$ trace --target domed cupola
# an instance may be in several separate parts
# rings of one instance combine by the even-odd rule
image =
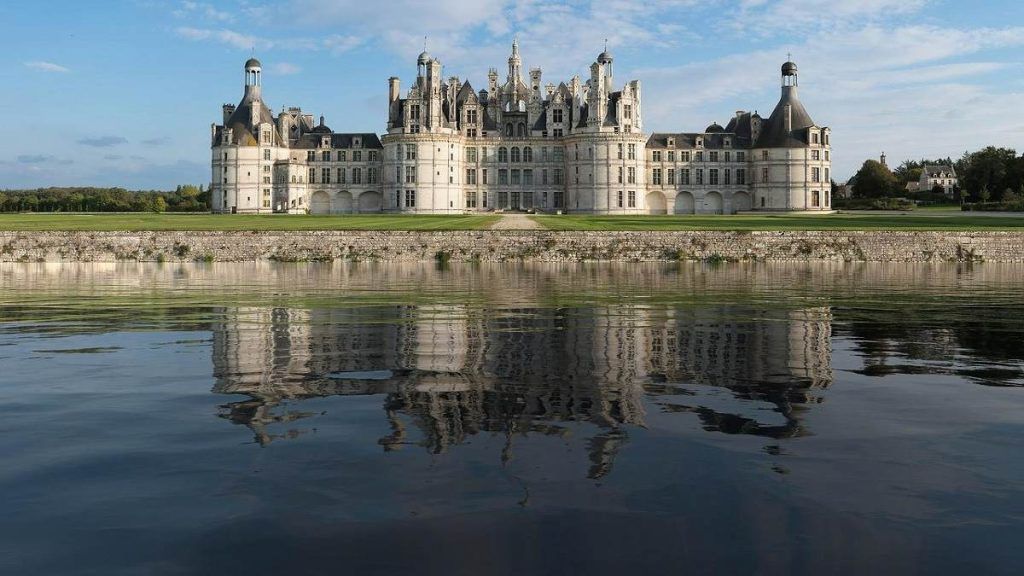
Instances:
[[[726,132],[724,128],[716,122],[706,128],[705,133],[721,133]]]
[[[311,132],[319,134],[332,134],[332,130],[325,125],[325,118],[322,114],[320,117],[320,121],[319,125],[314,128]]]
[[[782,67],[782,95],[778,104],[769,118],[764,124],[756,145],[759,148],[784,148],[805,147],[809,145],[805,137],[807,129],[816,126],[798,97],[798,86],[797,65],[791,61],[787,61]]]

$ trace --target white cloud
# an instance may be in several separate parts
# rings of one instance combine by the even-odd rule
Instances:
[[[224,22],[229,22],[234,19],[231,13],[220,10],[209,4],[191,1],[183,1],[178,9],[174,10],[174,15],[180,18],[186,18],[196,16],[209,20]]]
[[[271,65],[270,70],[277,75],[292,75],[300,73],[302,69],[297,65],[286,62],[281,62]]]
[[[66,73],[70,72],[70,69],[54,63],[45,61],[32,61],[30,62],[25,62],[24,65],[30,68],[46,72],[61,73]]]
[[[213,40],[236,48],[245,49],[257,48],[266,49],[270,49],[274,43],[254,36],[241,33],[226,29],[207,29],[188,27],[178,27],[175,32],[181,37],[189,40],[200,41]]]

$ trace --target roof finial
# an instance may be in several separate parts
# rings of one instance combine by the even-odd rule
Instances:
[[[787,52],[787,61],[792,61],[792,54],[791,52]]]
[[[607,52],[608,50],[608,40],[606,37],[604,40],[604,51]]]
[[[426,34],[424,37],[423,47],[423,51],[425,52],[429,51],[427,50],[428,42],[428,37]]]

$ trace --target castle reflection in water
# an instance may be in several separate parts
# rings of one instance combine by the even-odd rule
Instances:
[[[580,423],[587,423],[592,478],[606,475],[631,428],[644,427],[650,409],[694,414],[707,431],[785,438],[806,434],[800,413],[816,401],[816,391],[831,384],[831,309],[774,310],[741,305],[670,307],[626,305],[605,307],[492,309],[473,305],[445,305],[320,309],[237,307],[218,310],[222,320],[214,326],[213,358],[216,393],[246,395],[248,399],[224,405],[223,417],[250,428],[261,445],[295,433],[289,423],[310,416],[299,400],[322,396],[380,395],[392,432],[378,441],[386,451],[417,443],[438,454],[478,433],[506,435],[502,459],[509,458],[516,434],[564,435]],[[761,417],[708,407],[697,397],[702,390],[724,392],[735,402],[767,403],[772,409]]]

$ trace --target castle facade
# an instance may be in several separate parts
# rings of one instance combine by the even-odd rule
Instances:
[[[503,82],[494,68],[488,75],[486,88],[479,91],[457,77],[442,78],[442,63],[425,51],[417,58],[417,80],[403,97],[399,78],[390,77],[386,134],[335,132],[298,108],[287,108],[275,116],[262,98],[262,65],[254,58],[245,63],[245,93],[239,105],[224,105],[222,124],[212,125],[212,208],[218,213],[459,213],[498,210],[526,210],[604,214],[730,214],[747,211],[831,211],[831,130],[816,124],[798,99],[798,66],[790,61],[782,66],[782,98],[768,119],[742,110],[723,127],[716,123],[696,133],[644,133],[641,83],[636,79],[616,88],[613,57],[606,49],[590,67],[590,78],[583,83],[578,76],[558,84],[544,82],[541,68],[524,73],[518,42],[514,42]]]

